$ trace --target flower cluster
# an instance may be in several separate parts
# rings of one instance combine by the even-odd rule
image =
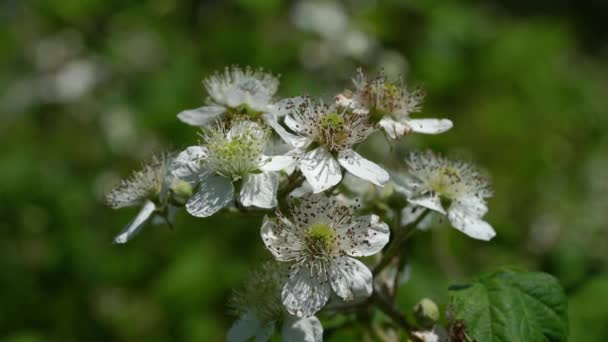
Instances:
[[[107,195],[107,204],[114,209],[140,205],[140,212],[114,240],[118,243],[127,243],[148,221],[172,224],[176,211],[183,207],[194,217],[208,217],[224,211],[258,214],[261,221],[251,223],[260,227],[261,241],[274,260],[265,262],[234,295],[230,305],[238,318],[228,333],[228,341],[267,340],[279,324],[283,339],[291,341],[322,341],[323,328],[317,315],[330,302],[332,307],[368,302],[376,288],[373,277],[390,263],[407,229],[424,226],[430,212],[446,216],[453,227],[476,239],[490,240],[496,233],[482,218],[487,212],[486,198],[492,196],[488,181],[470,164],[445,158],[430,152],[413,152],[406,158],[403,169],[391,172],[356,151],[371,135],[383,131],[392,141],[413,132],[435,134],[450,130],[452,122],[446,119],[411,119],[409,115],[419,110],[422,97],[420,91],[410,91],[400,82],[389,81],[384,75],[369,79],[359,68],[353,80],[354,89],[335,95],[330,103],[301,96],[277,100],[278,78],[270,73],[249,68],[229,67],[203,81],[209,97],[205,106],[177,114],[181,121],[200,128],[198,143],[180,152],[158,156]],[[383,220],[396,217],[403,218],[390,227]]]

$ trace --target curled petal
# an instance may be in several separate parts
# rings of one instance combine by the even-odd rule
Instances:
[[[138,233],[139,233],[145,224],[150,218],[157,206],[151,201],[147,200],[142,207],[140,211],[137,215],[121,232],[121,233],[114,238],[114,243],[119,244],[123,244],[127,242],[132,238]]]
[[[409,119],[404,121],[404,124],[408,126],[410,130],[417,133],[430,134],[439,134],[447,131],[453,127],[452,121],[448,119]]]
[[[414,197],[408,198],[408,202],[412,204],[420,206],[436,211],[445,215],[446,213],[441,203],[440,197],[435,193],[430,193]]]
[[[225,107],[217,105],[213,105],[209,106],[204,106],[199,108],[181,111],[177,116],[179,120],[190,125],[197,126],[204,126],[214,121],[226,111]]]
[[[200,146],[192,146],[179,153],[177,157],[173,160],[171,173],[176,177],[186,181],[193,182],[198,178],[200,171],[201,173],[200,161],[206,157],[207,153],[207,149]]]
[[[358,177],[371,182],[379,186],[384,186],[390,179],[389,173],[376,164],[366,159],[351,149],[347,149],[339,152],[338,159],[339,163],[349,172]]]
[[[491,240],[496,234],[493,228],[486,222],[474,215],[472,215],[467,207],[460,204],[453,204],[448,211],[448,218],[453,227],[472,238],[487,241]]]

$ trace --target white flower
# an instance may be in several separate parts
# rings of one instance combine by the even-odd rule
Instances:
[[[203,217],[210,216],[233,202],[235,195],[234,182],[240,181],[240,191],[238,197],[239,202],[244,206],[253,206],[261,208],[271,208],[277,205],[276,195],[279,183],[279,176],[278,171],[291,167],[294,162],[293,158],[288,156],[267,156],[263,154],[269,139],[270,131],[262,127],[255,122],[234,120],[230,128],[221,122],[214,128],[206,129],[203,133],[203,146],[193,146],[180,153],[176,159],[173,175],[181,179],[194,182],[199,184],[199,189],[189,200],[186,204],[187,211],[194,216]]]
[[[255,336],[255,341],[267,341],[273,334],[277,323],[282,322],[281,334],[284,341],[321,342],[323,331],[320,321],[315,316],[300,318],[292,315],[285,311],[281,301],[281,287],[286,274],[286,268],[277,262],[271,261],[263,264],[261,268],[251,274],[245,286],[240,290],[235,292],[231,300],[231,305],[239,318],[232,326],[227,335],[228,342],[246,342]]]
[[[349,107],[359,113],[369,113],[370,117],[381,127],[390,138],[395,139],[411,132],[430,134],[438,134],[449,130],[453,125],[449,119],[410,119],[411,113],[419,111],[422,98],[421,92],[407,90],[405,86],[391,82],[382,74],[373,79],[368,79],[359,67],[356,75],[353,79],[354,91],[348,91],[335,97],[337,104],[343,107]]]
[[[369,256],[378,253],[388,243],[390,232],[388,226],[375,215],[353,217],[353,209],[330,200],[322,193],[301,198],[298,205],[293,205],[289,216],[285,216],[278,210],[275,218],[265,217],[261,230],[261,236],[267,248],[273,255],[275,259],[289,264],[289,276],[282,290],[282,300],[288,312],[299,317],[311,316],[325,305],[332,291],[343,300],[351,300],[372,295],[372,275],[369,269],[361,262],[353,257]]]
[[[243,70],[235,65],[225,69],[223,73],[217,72],[203,81],[209,97],[207,105],[199,108],[181,111],[177,117],[185,123],[195,126],[205,126],[226,115],[229,117],[242,116],[252,120],[257,119],[272,112],[274,116],[282,114],[275,110],[276,106],[272,103],[272,99],[276,92],[279,84],[277,77],[260,69],[254,70],[248,67]]]
[[[485,199],[492,195],[487,179],[480,174],[472,165],[463,162],[450,160],[428,151],[424,153],[412,153],[406,160],[408,167],[408,173],[403,183],[395,189],[402,192],[407,196],[408,200],[412,205],[424,207],[447,216],[452,226],[458,230],[473,238],[483,240],[489,240],[495,236],[493,228],[486,222],[482,220],[488,209]],[[412,213],[411,208],[404,208],[408,213]],[[418,215],[423,211],[419,211]]]
[[[378,165],[364,158],[353,150],[353,146],[365,140],[374,130],[373,126],[369,124],[367,116],[356,114],[348,110],[339,110],[334,106],[328,106],[321,104],[314,105],[307,96],[286,101],[287,107],[283,110],[287,112],[284,120],[285,124],[293,133],[287,131],[275,120],[268,122],[282,138],[296,149],[293,153],[298,156],[298,166],[315,193],[324,191],[339,183],[342,178],[342,167],[354,175],[380,186],[384,185],[389,179],[389,174]]]
[[[142,206],[136,217],[115,237],[114,242],[119,244],[126,243],[141,230],[145,224],[151,219],[153,224],[171,223],[175,216],[178,207],[168,202],[175,195],[173,190],[178,188],[188,190],[188,184],[181,184],[170,174],[170,166],[173,158],[166,154],[153,157],[151,162],[138,171],[134,172],[130,178],[122,180],[120,184],[106,195],[106,203],[112,208],[116,209],[133,206]]]

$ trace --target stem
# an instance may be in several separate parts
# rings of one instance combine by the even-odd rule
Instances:
[[[406,226],[406,233],[400,236],[398,234],[396,237],[388,248],[379,264],[375,267],[373,271],[373,275],[375,276],[381,272],[384,268],[388,266],[394,257],[400,252],[402,244],[409,239],[415,230],[417,225],[427,216],[430,211],[429,209],[425,209],[415,221],[411,223]],[[400,227],[400,221],[395,230],[396,232]]]
[[[405,330],[410,338],[414,341],[418,341],[418,339],[411,333],[417,329],[413,324],[409,322],[405,316],[388,300],[378,291],[374,290],[369,300],[373,303],[385,314],[390,317],[393,322]]]

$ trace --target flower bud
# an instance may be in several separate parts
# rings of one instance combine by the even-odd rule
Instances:
[[[180,205],[184,205],[192,195],[193,189],[190,183],[181,180],[177,180],[171,183],[170,189],[172,194],[171,200]]]
[[[438,307],[431,299],[427,298],[423,298],[415,305],[414,310],[414,315],[416,320],[419,325],[425,328],[429,328],[433,326],[439,319],[440,315]]]

